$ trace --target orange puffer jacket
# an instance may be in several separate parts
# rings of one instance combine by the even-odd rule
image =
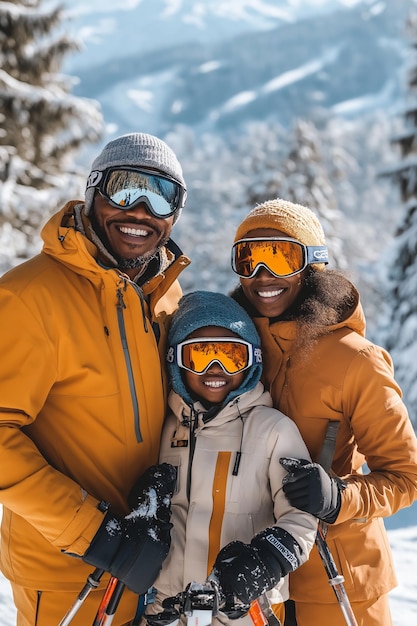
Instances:
[[[72,226],[71,216],[74,203],[68,203],[43,229],[44,248],[39,255],[10,271],[0,279],[0,483],[3,510],[0,564],[5,576],[19,585],[36,589],[79,590],[92,568],[64,552],[83,555],[104,517],[96,505],[102,500],[109,502],[116,513],[122,514],[127,511],[126,497],[134,483],[147,467],[157,462],[161,429],[165,411],[166,392],[159,354],[165,354],[167,316],[176,308],[181,291],[176,278],[190,260],[181,255],[173,242],[167,243],[167,254],[172,262],[164,273],[155,277],[141,289],[114,269],[105,269],[96,262],[96,247]]]
[[[263,351],[265,383],[273,398],[274,405],[295,421],[314,461],[318,461],[329,420],[336,420],[340,423],[338,431],[332,467],[335,474],[346,479],[348,486],[342,494],[342,506],[335,524],[328,527],[327,539],[340,574],[344,576],[346,590],[351,601],[360,601],[386,593],[397,585],[387,536],[382,519],[413,503],[417,497],[417,440],[398,386],[394,380],[392,362],[387,352],[364,338],[365,321],[356,291],[357,305],[353,313],[344,321],[334,326],[316,342],[305,358],[294,361],[293,350],[296,328],[294,321],[269,322],[268,318],[253,318],[260,334]],[[307,563],[290,575],[291,598],[301,602],[331,603],[336,601],[318,552],[314,547]]]

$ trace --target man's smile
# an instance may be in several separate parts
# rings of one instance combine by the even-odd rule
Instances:
[[[124,226],[120,226],[118,227],[121,233],[129,235],[135,237],[145,237],[149,236],[149,232],[141,228],[137,228]]]

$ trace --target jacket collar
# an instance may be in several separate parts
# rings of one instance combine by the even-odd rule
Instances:
[[[234,420],[238,417],[247,413],[250,409],[260,405],[272,407],[272,400],[270,394],[266,392],[262,383],[258,382],[254,388],[238,396],[232,400],[216,414],[213,418],[208,421],[204,421],[204,415],[208,412],[200,402],[196,402],[192,405],[187,404],[176,392],[171,391],[168,398],[168,405],[180,422],[187,422],[194,415],[198,415],[198,428],[207,428],[220,425]]]
[[[97,279],[103,272],[114,271],[120,276],[124,274],[115,268],[115,261],[99,244],[92,235],[93,232],[88,218],[84,215],[82,202],[77,200],[66,203],[62,209],[52,216],[42,229],[41,235],[44,242],[43,251],[61,263],[71,268],[75,273],[88,274],[92,280]],[[158,289],[158,297],[163,295],[190,261],[173,241],[169,240],[166,246],[162,249],[156,275],[150,277],[142,287],[145,294],[153,293]]]

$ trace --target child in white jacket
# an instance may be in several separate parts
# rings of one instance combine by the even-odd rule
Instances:
[[[177,486],[172,501],[172,539],[170,552],[154,585],[158,592],[155,603],[147,607],[148,623],[154,623],[151,615],[162,611],[162,600],[183,591],[192,580],[202,584],[213,571],[227,600],[218,618],[226,624],[229,618],[240,625],[252,623],[246,612],[252,601],[267,591],[275,612],[283,622],[283,601],[288,598],[287,574],[306,561],[315,540],[317,521],[313,516],[290,506],[282,490],[282,481],[287,473],[278,461],[282,457],[309,458],[306,447],[293,421],[272,407],[271,397],[260,381],[262,362],[259,337],[251,318],[234,300],[220,293],[197,291],[183,297],[172,319],[168,339],[167,360],[171,386],[169,409],[162,436],[160,462],[167,462],[177,468]],[[237,597],[241,610],[235,610]]]

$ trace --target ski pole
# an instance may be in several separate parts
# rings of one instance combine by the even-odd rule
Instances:
[[[249,610],[249,614],[252,619],[254,626],[262,626],[260,619],[264,620],[263,621],[263,626],[281,626],[281,622],[273,611],[270,600],[266,592],[263,592],[257,599],[253,601]]]
[[[121,596],[124,589],[124,584],[115,577],[111,575],[106,589],[100,603],[92,626],[102,626],[110,624],[114,617],[114,614],[117,608]]]
[[[125,587],[124,583],[118,581],[109,600],[107,607],[100,621],[99,626],[110,626],[113,621],[118,606]]]
[[[251,604],[249,611],[249,615],[251,618],[254,626],[268,626],[268,621],[262,610],[258,600],[254,600]]]
[[[89,575],[86,582],[84,586],[78,595],[76,600],[72,607],[68,611],[60,622],[58,626],[68,626],[76,614],[79,610],[86,599],[91,590],[97,588],[99,584],[101,578],[105,570],[96,568],[93,573]]]
[[[254,626],[281,626],[281,623],[273,611],[269,598],[265,592],[261,596],[253,601],[250,606],[248,612],[252,620]],[[218,579],[213,570],[205,582],[211,582],[216,590],[216,599],[218,604],[221,595],[220,584]],[[214,617],[217,613],[217,607],[215,612],[213,611]]]
[[[344,580],[343,576],[339,574],[332,555],[325,538],[325,530],[321,522],[318,525],[318,530],[316,538],[316,545],[321,558],[329,578],[329,583],[332,587],[341,609],[346,622],[350,626],[358,626],[358,624],[355,617],[345,589],[343,584]]]

